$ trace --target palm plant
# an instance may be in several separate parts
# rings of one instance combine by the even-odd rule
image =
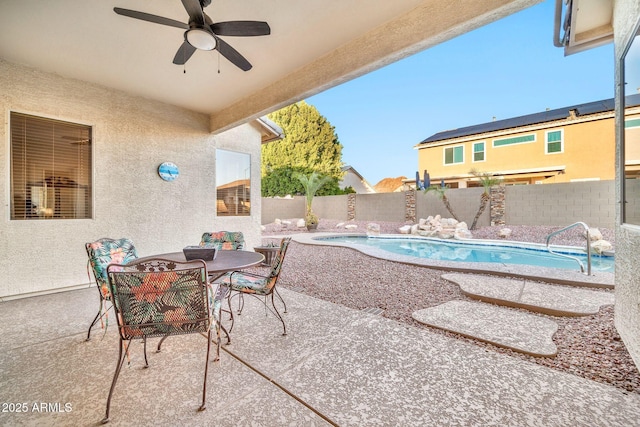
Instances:
[[[442,201],[445,207],[452,217],[458,221],[460,221],[457,216],[453,210],[447,197],[445,192],[450,188],[447,186],[436,185],[432,185],[424,189],[425,194],[431,191],[434,191],[439,199]]]
[[[321,176],[315,171],[309,174],[294,173],[292,176],[300,181],[305,191],[306,207],[305,222],[308,228],[313,228],[317,227],[318,221],[318,217],[312,212],[312,204],[313,198],[318,190],[328,181],[332,178],[328,176]]]
[[[475,230],[477,222],[484,211],[485,211],[486,207],[490,200],[490,192],[491,188],[501,183],[502,179],[493,175],[492,173],[480,172],[476,169],[472,169],[469,173],[478,178],[480,183],[483,187],[484,191],[481,195],[479,208],[475,216],[472,224],[469,230]]]

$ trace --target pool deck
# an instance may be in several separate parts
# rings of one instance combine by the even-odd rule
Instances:
[[[591,276],[575,271],[536,266],[490,263],[473,263],[458,261],[447,261],[427,259],[393,253],[368,246],[316,240],[318,238],[336,236],[344,237],[349,236],[367,236],[362,233],[302,233],[290,235],[293,240],[302,244],[345,247],[354,249],[372,257],[408,264],[457,272],[489,274],[500,276],[516,277],[574,286],[614,289],[614,274],[605,272],[593,272]],[[380,237],[411,237],[407,235],[380,235]],[[265,236],[265,238],[277,238],[280,236]],[[517,244],[522,242],[505,242],[499,243],[512,243]],[[481,240],[477,239],[473,240],[477,242]]]
[[[425,329],[411,327],[383,317],[334,304],[282,288],[289,310],[285,317],[289,335],[282,336],[279,322],[272,316],[265,317],[263,305],[253,299],[247,299],[245,310],[233,330],[233,345],[223,347],[220,362],[210,364],[207,411],[197,413],[202,385],[204,354],[204,340],[196,335],[170,337],[160,354],[150,353],[150,369],[143,369],[142,345],[136,342],[131,352],[131,367],[123,369],[114,394],[111,426],[138,425],[241,426],[464,426],[625,427],[637,425],[640,418],[640,395],[502,354]],[[97,329],[90,342],[85,342],[86,329],[97,309],[96,289],[90,288],[0,303],[0,402],[26,402],[28,412],[0,412],[0,425],[25,426],[94,426],[102,417],[117,356],[117,330],[113,325],[105,331]],[[69,412],[39,412],[32,409],[37,402],[70,403]]]

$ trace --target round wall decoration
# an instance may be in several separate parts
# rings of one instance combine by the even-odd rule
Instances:
[[[179,175],[179,171],[177,165],[171,162],[164,162],[158,166],[158,174],[163,180],[168,181],[172,181],[176,179]]]

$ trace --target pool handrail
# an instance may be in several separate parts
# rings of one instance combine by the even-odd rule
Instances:
[[[590,228],[586,223],[582,222],[577,222],[558,230],[557,230],[549,234],[546,239],[546,245],[548,252],[558,256],[569,258],[574,260],[578,263],[580,267],[581,273],[585,274],[585,269],[583,264],[578,258],[564,254],[562,254],[552,251],[550,246],[550,242],[551,238],[560,233],[568,230],[577,226],[583,226],[586,232],[587,248],[587,270],[586,275],[591,276],[591,251]]]

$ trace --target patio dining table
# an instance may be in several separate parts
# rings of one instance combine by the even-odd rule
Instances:
[[[240,250],[219,250],[214,260],[209,261],[205,261],[209,276],[216,278],[227,272],[237,270],[241,270],[264,263],[265,258],[262,254],[255,252]],[[138,258],[137,261],[157,258],[180,262],[187,262],[183,252],[171,252]]]

